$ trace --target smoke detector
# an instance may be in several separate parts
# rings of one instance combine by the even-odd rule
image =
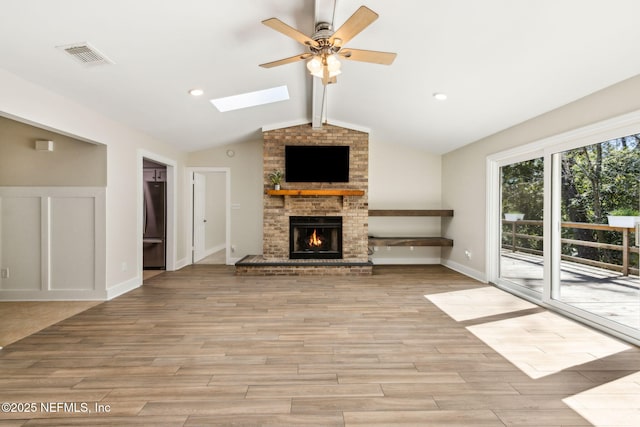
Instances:
[[[85,65],[89,65],[114,64],[111,60],[88,43],[84,42],[61,46],[57,46],[57,48],[65,52],[79,62]]]

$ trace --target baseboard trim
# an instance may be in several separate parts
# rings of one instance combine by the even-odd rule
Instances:
[[[222,244],[217,245],[205,250],[205,254],[204,256],[205,258],[219,251],[226,249],[226,244],[224,243],[220,243]]]
[[[37,290],[30,291],[28,290],[2,290],[0,293],[0,301],[102,301],[106,300],[107,292],[96,290],[49,290],[45,291]]]
[[[107,300],[110,300],[122,295],[141,286],[143,281],[141,276],[136,276],[136,277],[111,287],[107,289]]]
[[[175,264],[175,270],[179,270],[193,263],[187,258],[182,258],[184,259],[177,260]]]
[[[374,257],[370,257],[371,260],[374,265],[436,265],[441,264],[441,258],[392,258]]]
[[[440,263],[446,267],[457,272],[479,281],[483,283],[488,283],[485,273],[479,271],[468,267],[450,260],[444,260]]]

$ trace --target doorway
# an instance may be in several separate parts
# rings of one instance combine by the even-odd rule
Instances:
[[[167,177],[167,166],[145,158],[143,160],[143,270],[166,270],[166,232],[167,228],[166,219],[167,189],[166,185]]]
[[[550,304],[572,311],[595,321],[605,323],[640,338],[640,280],[638,266],[638,234],[640,219],[640,182],[640,133],[634,133],[592,144],[587,144],[556,151],[552,155],[553,166],[552,181],[556,183],[552,196],[552,222],[559,225],[552,228],[553,246]]]
[[[503,284],[516,287],[522,292],[532,296],[537,300],[541,300],[544,281],[544,229],[543,225],[544,177],[544,157],[536,157],[531,159],[510,163],[500,167],[500,232],[499,281]]]
[[[177,168],[175,161],[145,150],[137,150],[137,157],[137,216],[138,220],[137,227],[137,263],[138,277],[142,283],[149,275],[164,271],[174,271],[176,267],[176,193],[175,184],[177,180],[176,172]],[[148,182],[160,184],[159,187],[164,187],[157,192],[164,195],[164,237],[145,235],[145,229],[149,232],[149,216],[151,212],[145,201],[145,188]],[[148,264],[149,260],[145,263],[145,246],[153,245],[156,252],[155,266],[151,269]],[[158,210],[152,213],[157,216]],[[156,216],[156,225],[159,218]],[[153,237],[153,242],[148,241]],[[165,240],[160,244],[161,240]]]
[[[228,168],[190,168],[188,172],[191,185],[191,205],[191,240],[190,251],[192,264],[216,264],[225,265],[230,263],[230,181]]]
[[[640,115],[630,115],[621,127],[620,119],[612,119],[597,125],[490,156],[487,167],[487,280],[501,288],[635,343],[640,342],[640,273],[638,244],[640,232]],[[625,224],[617,224],[618,215],[630,220]]]

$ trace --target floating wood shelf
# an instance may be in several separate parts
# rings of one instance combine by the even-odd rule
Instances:
[[[299,190],[291,189],[284,189],[278,190],[268,189],[267,194],[274,196],[362,196],[365,194],[364,190],[348,189],[297,189]]]
[[[453,247],[453,240],[441,237],[377,237],[369,236],[369,246],[428,246]],[[453,210],[369,210],[369,217],[406,217],[413,216],[436,217],[453,217]]]
[[[369,216],[381,217],[394,216],[429,216],[452,217],[453,215],[453,210],[369,210]]]
[[[369,246],[432,246],[449,247],[453,246],[453,240],[440,237],[375,237],[369,236]]]

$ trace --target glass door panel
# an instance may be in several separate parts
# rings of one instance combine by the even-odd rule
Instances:
[[[544,164],[542,157],[510,164],[500,168],[501,182],[501,240],[499,274],[499,278],[508,285],[515,285],[528,293],[541,294],[544,285],[543,268],[544,264],[543,237]]]
[[[557,230],[558,235],[554,240],[553,262],[555,274],[551,286],[551,298],[601,319],[636,330],[640,329],[640,282],[638,275],[637,223],[640,205],[640,149],[638,135],[634,135],[564,151],[554,156],[558,194],[554,194]],[[617,215],[626,216],[627,223],[618,222]]]

